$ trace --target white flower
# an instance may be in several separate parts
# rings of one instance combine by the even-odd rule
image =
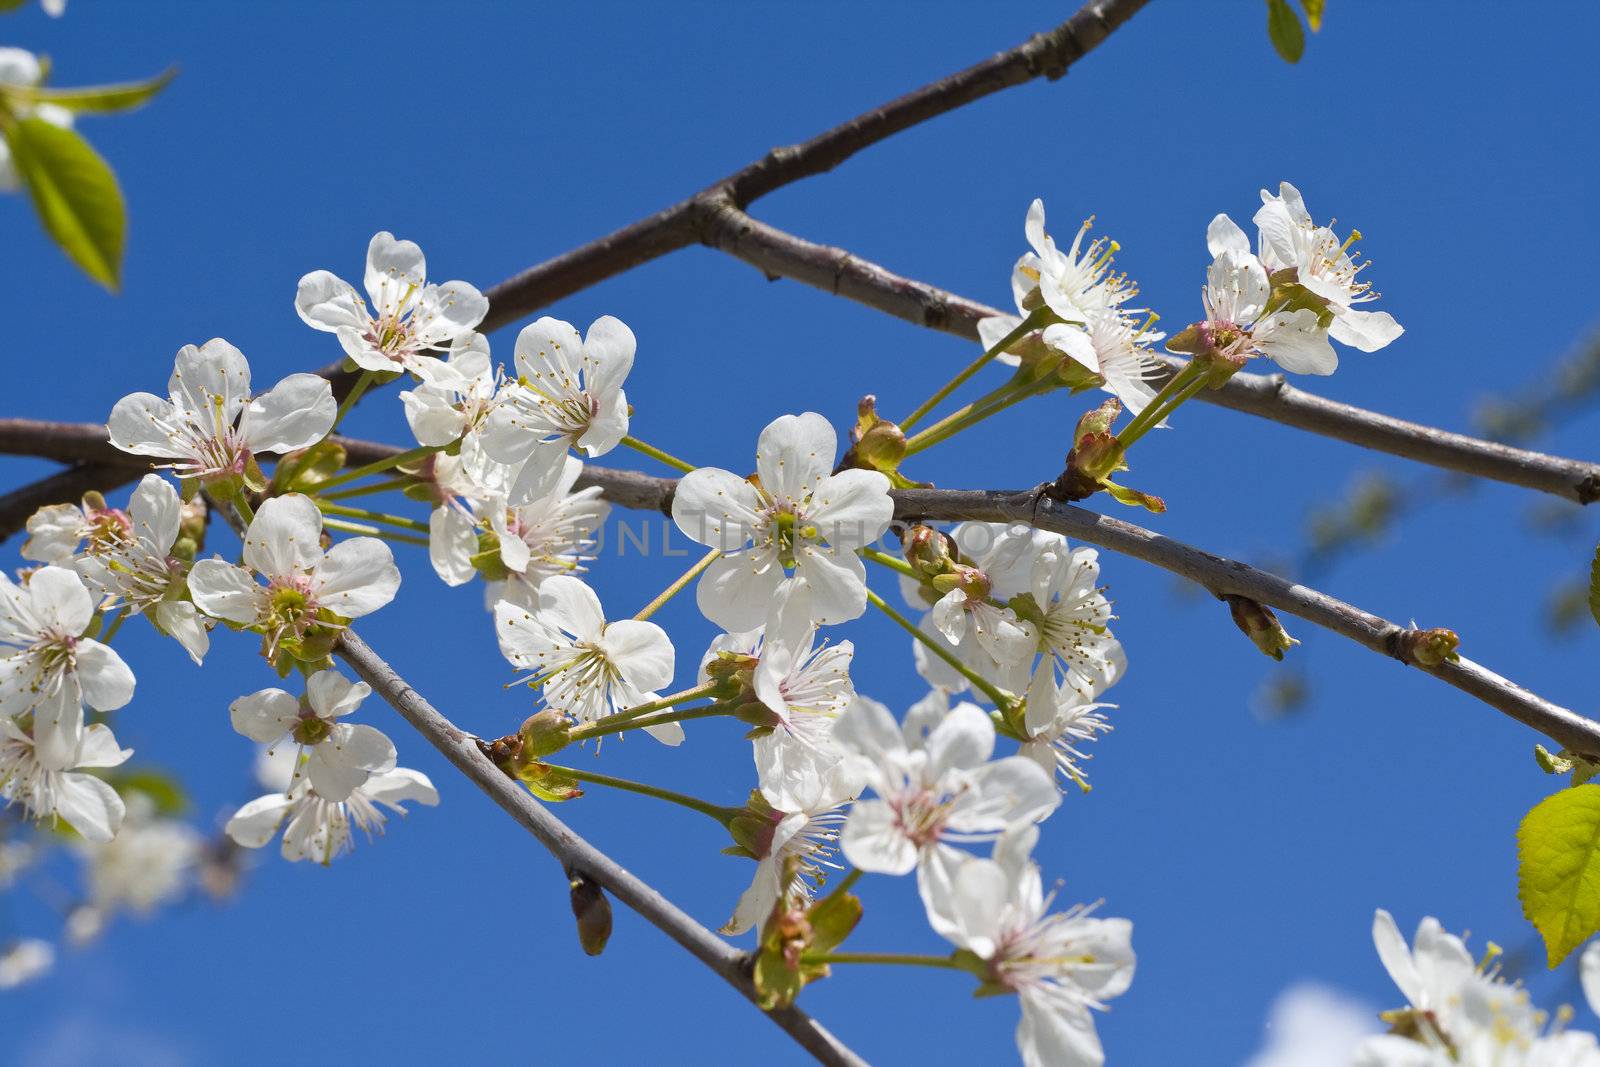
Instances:
[[[340,722],[341,718],[352,713],[372,690],[363,682],[352,683],[336,670],[322,670],[307,677],[305,697],[297,698],[282,689],[270,688],[239,698],[229,707],[233,726],[238,732],[260,743],[274,743],[289,738],[307,754],[304,772],[314,790],[326,801],[341,802],[374,774],[389,772],[395,767],[396,751],[391,739],[374,727]]]
[[[38,85],[43,75],[42,65],[34,54],[23,49],[11,47],[0,47],[0,84],[30,87]],[[73,127],[73,112],[54,104],[46,103],[19,109],[16,118],[35,117],[59,127],[68,128]],[[21,181],[8,145],[0,138],[0,192],[15,192],[21,188]]]
[[[995,729],[988,715],[971,703],[960,703],[924,734],[922,717],[908,717],[904,731],[884,706],[859,696],[835,724],[833,738],[852,762],[851,771],[877,794],[877,799],[856,801],[842,832],[841,846],[846,857],[861,870],[901,875],[917,869],[919,889],[926,903],[946,890],[963,855],[950,844],[991,839],[1011,826],[1043,820],[1061,800],[1050,775],[1026,757],[1012,756],[990,762],[995,742]]]
[[[1592,1012],[1600,1016],[1600,939],[1592,940],[1580,956],[1579,970],[1581,983],[1585,998]]]
[[[739,934],[763,922],[784,894],[807,904],[815,898],[816,886],[829,869],[839,869],[833,858],[836,851],[840,825],[844,820],[843,806],[860,790],[844,762],[837,758],[830,767],[789,765],[780,772],[762,771],[761,792],[773,809],[769,833],[758,843],[757,868],[751,883],[739,900],[733,914],[720,930],[725,934]],[[791,860],[796,861],[791,885],[783,886],[783,875]]]
[[[400,767],[386,773],[374,775],[342,801],[332,801],[320,796],[305,778],[297,777],[286,793],[272,793],[245,804],[227,823],[224,831],[240,846],[260,849],[272,839],[287,818],[281,850],[283,857],[293,862],[309,858],[325,865],[353,849],[352,825],[370,836],[375,832],[382,833],[386,818],[379,805],[404,815],[403,802],[412,801],[431,806],[438,804],[438,795],[426,774]]]
[[[1255,355],[1265,356],[1289,372],[1327,375],[1336,370],[1338,359],[1315,312],[1307,309],[1267,311],[1272,289],[1265,267],[1249,250],[1247,238],[1226,215],[1218,215],[1208,228],[1208,244],[1214,259],[1208,270],[1203,298],[1208,318],[1200,327],[1204,339],[1221,357],[1241,362]]]
[[[1008,673],[1005,687],[1015,693],[1027,689],[1054,696],[1055,671],[1060,671],[1062,682],[1086,700],[1093,700],[1126,673],[1125,651],[1109,629],[1112,607],[1097,583],[1099,575],[1098,552],[1090,547],[1068,548],[1063,538],[1058,548],[1043,552],[1035,566],[1030,601],[1018,609],[1022,618],[1031,624],[1042,660],[1029,676],[1026,662]]]
[[[516,503],[547,495],[561,474],[568,450],[576,447],[592,458],[609,452],[627,435],[629,415],[623,384],[633,364],[637,340],[627,326],[615,317],[603,316],[590,325],[587,336],[582,338],[570,323],[544,316],[518,333],[514,353],[518,382],[505,388],[482,433],[486,453],[500,462],[523,464],[511,498]]]
[[[1124,919],[1094,918],[1094,906],[1079,905],[1051,915],[1052,895],[1045,895],[1038,867],[1028,858],[1039,832],[1030,825],[1007,834],[996,843],[994,860],[966,856],[958,866],[948,893],[930,905],[930,917],[941,934],[987,963],[991,984],[1019,995],[1022,1017],[1015,1036],[1026,1067],[1099,1067],[1105,1059],[1090,1010],[1105,1010],[1105,1001],[1126,991],[1133,978],[1135,959],[1131,944],[1132,924]]]
[[[1045,212],[1042,200],[1036,199],[1031,203],[1025,222],[1025,235],[1034,252],[1021,258],[1013,274],[1013,289],[1022,291],[1017,300],[1019,309],[1040,300],[1060,318],[1069,322],[1084,322],[1096,312],[1116,310],[1139,291],[1127,277],[1112,270],[1113,257],[1119,247],[1116,242],[1101,238],[1084,245],[1084,239],[1094,221],[1086,220],[1078,230],[1069,249],[1061,252],[1045,228]]]
[[[20,803],[28,814],[36,820],[57,819],[64,821],[88,841],[110,841],[121,826],[126,806],[113,787],[100,778],[81,770],[116,767],[132,756],[132,750],[120,750],[109,728],[97,723],[82,731],[71,752],[55,766],[45,761],[33,738],[12,720],[0,717],[0,798],[9,804]]]
[[[1381,961],[1397,987],[1416,1011],[1435,1016],[1447,1025],[1460,1008],[1464,990],[1477,979],[1476,967],[1462,940],[1444,930],[1436,918],[1428,916],[1419,923],[1414,940],[1414,948],[1408,948],[1392,916],[1385,909],[1376,909],[1372,931],[1373,940]]]
[[[995,604],[1030,589],[1034,569],[1043,554],[1065,548],[1065,538],[1028,527],[966,521],[952,529],[949,536],[961,554],[954,573],[957,582],[951,590],[929,604],[938,591],[907,576],[900,577],[901,592],[908,604],[928,609],[919,627],[982,678],[1000,684],[1009,671],[1032,659],[1038,636],[1032,624],[1020,620],[1012,609]],[[940,657],[930,654],[922,641],[913,641],[918,672],[932,685],[955,693],[967,689],[971,681]]]
[[[682,477],[673,498],[673,521],[688,538],[726,553],[708,567],[697,588],[697,602],[704,616],[730,632],[748,631],[763,623],[790,570],[807,585],[812,622],[835,624],[861,617],[867,604],[864,564],[854,552],[880,538],[894,515],[889,479],[877,471],[850,469],[831,475],[836,453],[836,432],[821,415],[810,412],[777,418],[761,432],[757,452],[757,476],[747,480],[719,468],[701,468]]]
[[[424,255],[415,242],[396,240],[390,232],[379,232],[370,241],[364,281],[375,315],[352,286],[326,270],[311,271],[299,280],[295,303],[302,320],[315,329],[335,334],[348,358],[364,370],[379,372],[411,372],[428,381],[440,366],[434,354],[471,335],[488,312],[488,301],[477,289],[462,280],[428,285]]]
[[[499,558],[506,572],[503,584],[491,583],[486,595],[491,605],[501,598],[528,607],[537,606],[539,586],[549,577],[582,573],[595,545],[593,535],[609,515],[610,505],[601,498],[601,487],[593,486],[574,492],[573,487],[582,470],[582,461],[566,456],[564,472],[550,494],[524,505],[508,506],[501,501],[488,502],[488,523],[498,542]]]
[[[1019,751],[1051,772],[1057,771],[1081,788],[1087,789],[1087,776],[1082,763],[1093,758],[1079,747],[1114,729],[1103,712],[1116,706],[1085,700],[1081,692],[1069,685],[1054,686],[1048,672],[1040,671],[1036,675],[1025,705],[1023,727],[1028,734]]]
[[[118,834],[109,842],[80,842],[76,848],[85,861],[89,900],[69,917],[69,929],[75,941],[88,941],[103,928],[106,919],[122,908],[144,916],[185,892],[201,854],[203,842],[198,832],[180,820],[157,817],[147,796],[135,791],[129,795],[127,816]]]
[[[168,466],[181,478],[210,482],[243,476],[257,452],[285,453],[312,445],[330,432],[337,410],[328,380],[312,373],[291,374],[262,396],[250,398],[250,368],[240,350],[218,337],[198,348],[188,344],[178,351],[169,385],[170,400],[147,393],[134,393],[116,402],[106,425],[112,445],[133,454],[173,460]]]
[[[159,631],[173,636],[199,665],[209,648],[208,622],[187,597],[187,564],[170,554],[181,530],[182,504],[175,489],[157,474],[146,475],[133,493],[126,517],[126,535],[119,541],[91,541],[87,554],[77,561],[76,570],[105,596],[124,603],[131,614],[147,614]]]
[[[1253,217],[1258,229],[1260,259],[1268,272],[1294,269],[1297,282],[1327,302],[1334,319],[1329,332],[1333,339],[1367,353],[1380,350],[1403,334],[1403,329],[1388,312],[1367,312],[1354,307],[1379,298],[1359,276],[1371,263],[1357,264],[1348,249],[1361,235],[1353,230],[1349,240],[1342,242],[1330,228],[1314,225],[1298,190],[1288,182],[1281,182],[1279,197],[1261,190],[1263,205]]]
[[[534,684],[541,684],[547,704],[584,724],[653,699],[652,691],[669,685],[674,671],[674,649],[666,633],[653,622],[626,619],[608,623],[597,595],[578,578],[560,575],[546,579],[539,589],[539,607],[533,612],[504,600],[495,606],[495,620],[501,651],[513,666],[532,672]],[[677,744],[683,739],[682,725],[670,723],[648,730],[666,744]]]
[[[49,565],[33,573],[25,585],[19,586],[0,573],[0,721],[32,718],[31,732],[38,745],[38,760],[52,771],[72,768],[84,739],[83,702],[99,711],[116,711],[132,699],[136,681],[130,669],[111,647],[83,636],[94,616],[90,593],[76,572]]]
[[[299,641],[315,630],[341,628],[342,621],[364,616],[391,602],[401,580],[388,545],[376,538],[357,537],[338,543],[324,553],[321,544],[322,516],[313,502],[300,493],[267,499],[258,510],[244,537],[243,567],[216,558],[195,562],[188,583],[196,606],[210,615],[259,630],[267,637],[266,655],[273,658],[284,641]],[[265,587],[255,582],[255,573],[266,579]],[[323,611],[338,618],[329,620]]]
[[[453,344],[447,362],[433,364],[430,378],[423,381],[414,389],[400,392],[407,420],[419,444],[439,448],[471,437],[475,442],[500,398],[500,377],[492,363],[487,337],[474,331],[464,335]]]
[[[19,551],[22,558],[43,563],[70,566],[86,542],[89,553],[103,551],[124,545],[131,538],[131,521],[127,513],[119,509],[97,506],[91,497],[80,504],[55,504],[39,508],[26,522],[27,537]]]
[[[0,990],[17,988],[47,973],[53,965],[55,958],[55,949],[49,942],[32,938],[15,940],[0,952]]]

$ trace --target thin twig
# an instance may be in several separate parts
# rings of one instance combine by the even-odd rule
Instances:
[[[346,630],[335,653],[461,772],[540,842],[568,871],[582,872],[679,944],[752,1002],[757,1001],[746,955],[707,929],[646,883],[578,835],[484,755],[476,740],[441,714],[353,631]],[[764,1012],[821,1063],[845,1067],[865,1067],[865,1062],[801,1009],[794,1007]]]
[[[1055,80],[1135,14],[1149,0],[1092,0],[1060,25],[966,69],[929,84],[864,113],[802,143],[773,148],[760,159],[713,183],[699,192],[648,217],[528,269],[484,291],[491,308],[480,329],[487,333],[613,276],[700,241],[705,218],[724,203],[741,209],[763,196],[802,179],[829,171],[855,154],[891,136],[1004,89],[1040,78]],[[353,386],[356,374],[343,372],[341,360],[317,372],[333,380],[337,397]]]
[[[1332,438],[1448,470],[1546,492],[1586,505],[1600,498],[1600,465],[1527,450],[1415,423],[1319,397],[1288,384],[1283,376],[1239,373],[1219,389],[1200,392],[1198,399]],[[705,230],[705,243],[760,268],[768,277],[788,277],[926,327],[977,340],[977,323],[1002,311],[892,272],[841,249],[812,243],[757,220],[735,207],[724,206]],[[1183,367],[1184,360],[1163,356],[1170,376]],[[1152,379],[1157,388],[1165,379]]]

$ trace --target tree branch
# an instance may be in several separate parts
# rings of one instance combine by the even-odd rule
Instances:
[[[1549,493],[1586,505],[1600,498],[1600,465],[1539,453],[1407,421],[1316,396],[1288,384],[1283,376],[1238,373],[1220,389],[1201,391],[1197,399],[1304,430],[1440,468]],[[755,219],[733,205],[723,205],[711,218],[702,236],[706,244],[755,266],[769,277],[788,277],[917,324],[976,340],[978,321],[1003,312],[927,284],[901,276],[839,248],[814,244]],[[1170,376],[1185,364],[1179,359],[1163,355]]]
[[[353,631],[347,629],[335,653],[471,781],[539,841],[569,871],[581,872],[666,934],[754,1003],[756,998],[746,955],[694,920],[665,897],[582,838],[530,796],[521,785],[505,774],[480,750],[477,740],[458,728],[422,697]],[[764,1013],[822,1063],[847,1067],[865,1067],[865,1062],[807,1014],[794,1007]]]
[[[740,208],[786,185],[830,170],[858,152],[895,134],[1004,89],[1040,78],[1055,80],[1135,14],[1149,0],[1092,0],[1059,26],[966,69],[929,84],[860,115],[805,142],[772,149],[760,159],[655,214],[531,268],[485,291],[491,305],[481,331],[489,332],[603,280],[699,241],[705,215],[724,203]],[[318,371],[334,382],[336,395],[342,398],[356,377],[341,370],[342,360]]]

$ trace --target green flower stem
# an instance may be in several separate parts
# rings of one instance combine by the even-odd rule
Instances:
[[[684,473],[689,473],[695,470],[694,466],[633,436],[624,436],[620,443]]]
[[[697,577],[721,555],[721,549],[713,549],[703,557],[643,608],[634,616],[635,620],[643,621],[648,619]]]
[[[631,780],[554,764],[546,764],[551,770],[568,775],[579,781],[604,786],[651,797],[681,806],[708,816],[724,826],[744,809],[720,806],[680,793]]]
[[[675,707],[693,700],[711,696],[717,687],[714,683],[688,689],[622,710],[579,727],[573,731],[574,735],[594,727],[631,720]],[[533,684],[540,685],[558,673],[559,669],[539,677]]]
[[[393,526],[423,533],[429,532],[428,524],[412,519],[364,509],[340,505],[321,499],[315,499],[316,505],[325,514]]]
[[[320,497],[325,500],[334,501],[405,488],[413,482],[412,477],[402,475],[391,478],[326,494]]]
[[[1202,387],[1205,379],[1205,371],[1191,361],[1168,381],[1140,413],[1131,420],[1117,436],[1124,450],[1152,427],[1159,424],[1168,414]]]
[[[907,431],[953,392],[978,372],[997,356],[1028,334],[1048,323],[1053,317],[1047,308],[1040,308],[1032,312],[1019,326],[976,359],[960,372],[903,420],[899,425],[902,431]]]
[[[949,957],[943,956],[890,953],[875,953],[854,952],[850,953],[823,953],[802,955],[802,962],[809,964],[878,964],[920,966],[945,969],[964,970],[962,966]]]
[[[867,589],[867,599],[876,607],[903,628],[971,682],[977,689],[985,694],[1000,710],[1011,707],[1012,698],[975,672],[903,615],[890,606],[872,590]]]
[[[428,538],[401,533],[373,526],[346,521],[334,518],[324,518],[324,527],[342,532],[376,537],[390,542],[412,544],[426,547],[430,543]]]
[[[99,635],[97,639],[100,643],[109,645],[112,639],[121,627],[128,615],[126,608],[118,610],[106,627],[103,633]]]
[[[352,387],[338,407],[335,420],[330,433],[340,425],[343,419],[354,405],[362,396],[375,378],[375,372],[368,370],[363,370]]]
[[[348,470],[322,483],[314,488],[318,496],[324,494],[329,490],[341,485],[406,464],[421,460],[444,450],[450,446],[421,446],[366,465]]]
[[[569,741],[579,742],[594,738],[667,724],[711,717],[731,715],[731,711],[722,703],[714,703],[650,714],[630,716],[617,722],[618,716],[609,716],[573,729],[568,734]]]
[[[906,455],[911,455],[935,445],[1023,400],[1043,394],[1061,386],[1053,374],[1036,381],[1018,384],[1011,382],[908,439]]]

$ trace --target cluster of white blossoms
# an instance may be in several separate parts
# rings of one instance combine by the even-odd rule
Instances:
[[[1364,1039],[1348,1062],[1356,1067],[1600,1067],[1600,1044],[1593,1033],[1566,1029],[1572,1013],[1567,1007],[1552,1015],[1536,1008],[1521,985],[1505,981],[1498,972],[1499,949],[1491,943],[1480,961],[1475,962],[1461,938],[1447,932],[1433,916],[1423,918],[1409,947],[1390,914],[1379,908],[1374,917],[1373,938],[1381,962],[1408,1003],[1405,1008],[1383,1013],[1390,1032]],[[1584,952],[1579,965],[1583,990],[1592,1010],[1600,1011],[1600,943],[1592,943]]]
[[[130,817],[131,838],[116,837],[125,805],[102,771],[129,759],[97,716],[129,703],[134,676],[106,643],[128,616],[141,615],[201,663],[218,632],[249,632],[284,685],[242,694],[229,708],[234,729],[269,752],[269,791],[233,813],[225,832],[237,845],[258,849],[280,836],[283,857],[330,863],[407,802],[438,802],[426,776],[397,766],[393,740],[355,717],[371,690],[334,665],[346,628],[394,600],[401,578],[389,542],[423,544],[437,577],[455,587],[481,578],[500,651],[538,703],[521,728],[481,748],[544,800],[569,800],[584,782],[629,788],[718,817],[755,870],[722,930],[759,933],[758,954],[794,983],[776,992],[766,963],[756,964],[757,988],[777,1004],[826,971],[846,925],[837,904],[863,873],[914,876],[930,929],[953,947],[940,961],[1020,1000],[1019,1050],[1032,1067],[1097,1067],[1104,1059],[1092,1016],[1131,985],[1132,924],[1083,905],[1058,908],[1032,856],[1043,822],[1088,785],[1089,748],[1112,728],[1102,696],[1127,673],[1096,551],[1032,527],[967,521],[951,529],[893,525],[899,462],[925,445],[863,408],[846,447],[821,413],[777,416],[758,435],[752,468],[693,467],[629,435],[633,332],[609,315],[580,330],[548,316],[519,331],[510,367],[497,366],[482,332],[489,302],[467,282],[429,283],[420,248],[381,232],[370,243],[362,294],[326,270],[301,278],[294,306],[307,325],[335,335],[355,381],[341,403],[326,377],[298,373],[255,396],[245,356],[222,339],[180,349],[165,398],[141,392],[118,401],[107,423],[111,443],[173,475],[148,474],[121,510],[97,495],[36,513],[22,554],[40,566],[0,585],[0,794],[40,819],[65,821],[96,849],[103,883],[80,922],[162,901],[195,857],[195,840]],[[1180,334],[1198,366],[1262,353],[1292,369],[1331,370],[1327,336],[1371,350],[1399,335],[1392,319],[1356,308],[1371,298],[1346,250],[1287,187],[1258,213],[1260,252],[1219,215],[1205,321]],[[1111,265],[1117,245],[1078,233],[1066,250],[1053,243],[1036,200],[1012,283],[1020,316],[983,323],[988,354],[1017,367],[1018,398],[1040,382],[1102,388],[1154,425],[1176,404],[1157,377],[1155,316],[1128,306],[1138,289]],[[583,465],[621,445],[682,470],[669,505],[676,530],[708,551],[682,578],[632,616],[608,609],[584,579],[609,509]],[[727,808],[549,761],[558,752],[638,728],[671,747],[686,742],[685,722],[729,716],[748,727],[755,786],[743,808]],[[855,689],[856,644],[829,634],[873,607],[906,629],[929,692],[901,717]],[[404,376],[400,399],[417,447],[354,465],[334,429],[362,392]],[[698,659],[694,684],[674,691],[678,650],[653,613],[695,578],[698,611],[722,631]],[[207,517],[220,511],[240,535],[237,556],[204,555]],[[427,521],[365,508],[378,492],[427,506]],[[915,609],[909,619],[871,588],[868,563]]]

